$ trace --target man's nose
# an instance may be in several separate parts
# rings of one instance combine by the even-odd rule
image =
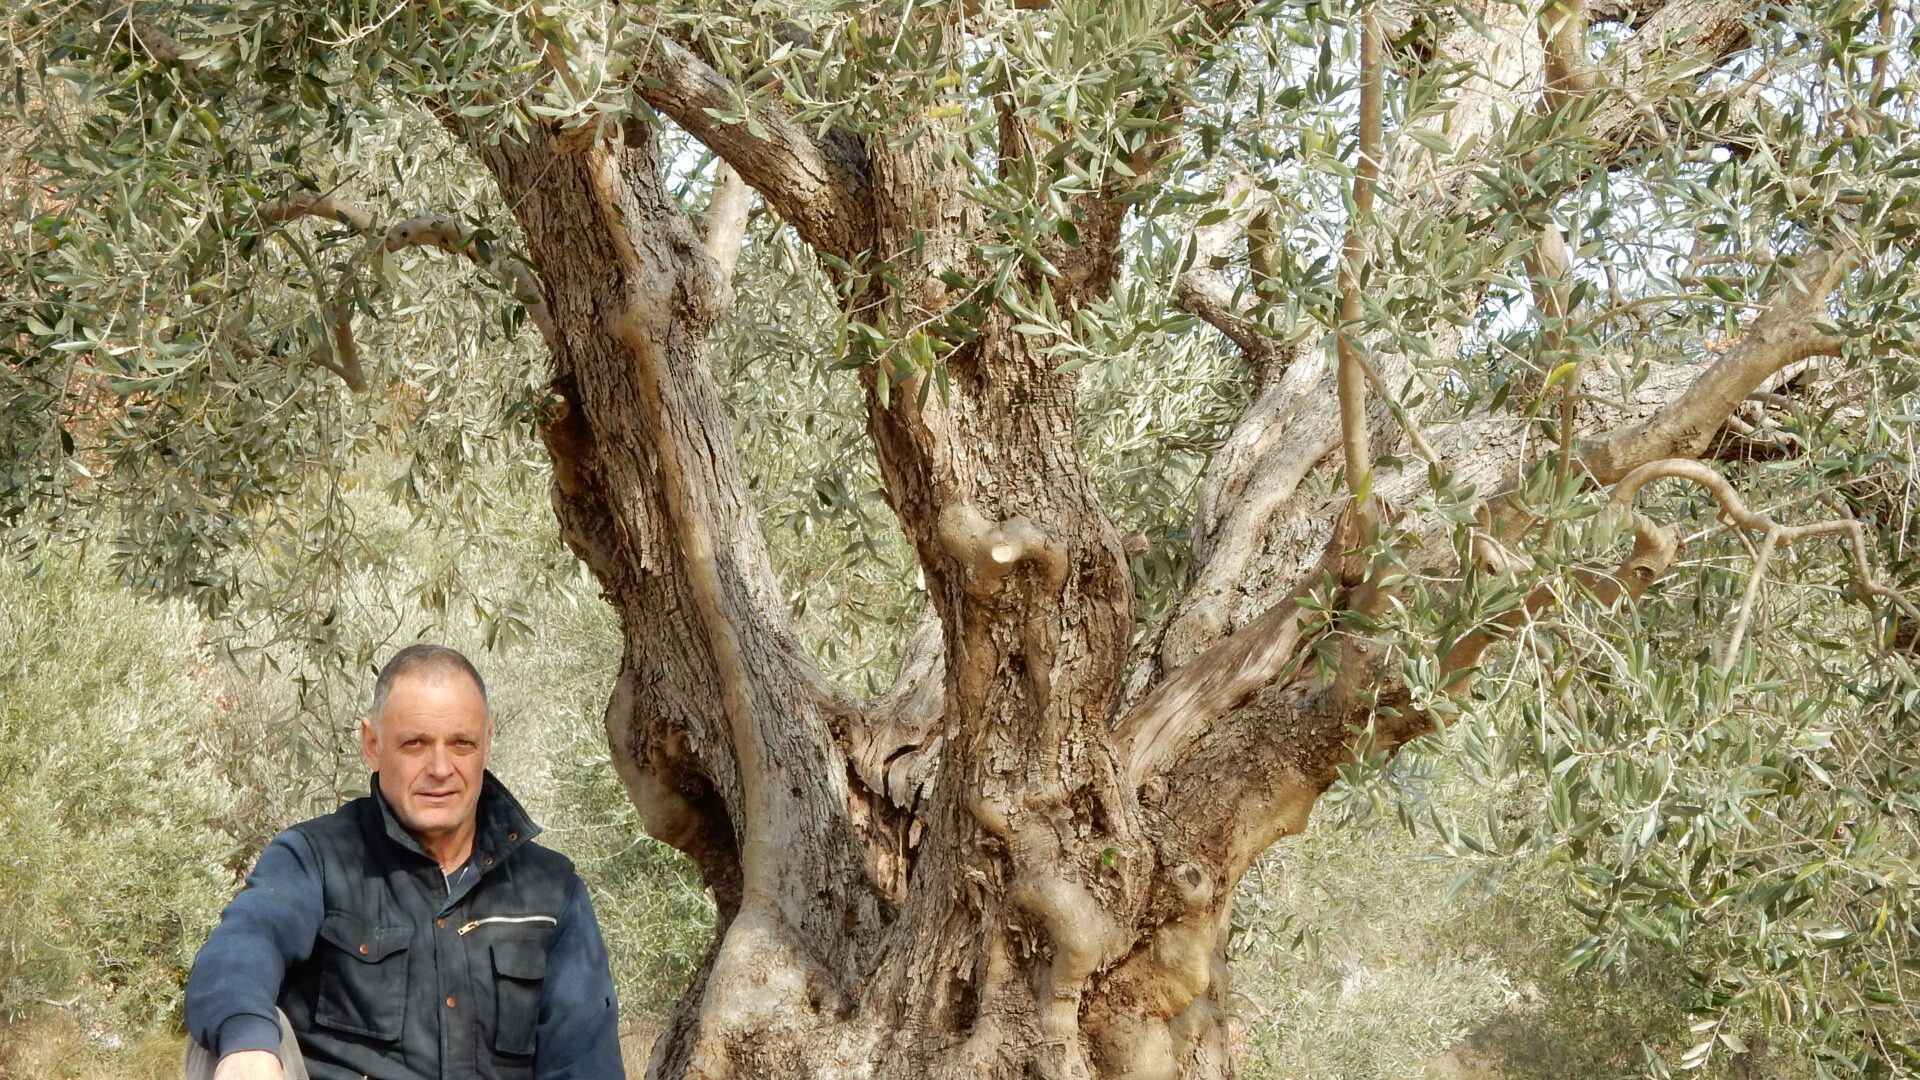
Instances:
[[[435,777],[442,777],[453,773],[451,751],[446,745],[438,745],[433,747],[428,756],[428,774]]]

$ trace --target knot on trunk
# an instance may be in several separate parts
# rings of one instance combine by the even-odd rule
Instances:
[[[1175,893],[1184,905],[1190,910],[1204,907],[1213,899],[1214,891],[1212,876],[1202,867],[1189,861],[1173,868],[1168,877]]]
[[[1211,996],[1224,993],[1223,969],[1219,967],[1221,903],[1231,903],[1216,887],[1214,875],[1198,864],[1187,862],[1167,868],[1163,886],[1180,910],[1144,932],[1144,940],[1104,976],[1084,1024],[1101,1077],[1166,1080],[1184,1075],[1181,1064],[1200,1034],[1219,1022]]]
[[[936,535],[943,552],[964,568],[966,592],[980,596],[997,590],[1001,581],[1023,562],[1033,562],[1049,591],[1057,591],[1064,583],[1068,570],[1067,556],[1041,529],[1021,515],[996,523],[986,518],[971,502],[962,501],[947,506],[940,514]]]
[[[1042,1080],[1090,1080],[1093,1073],[1081,1047],[1080,1015],[1082,999],[1088,980],[1097,969],[1110,961],[1115,939],[1113,921],[1089,889],[1058,874],[1041,872],[1024,877],[1009,894],[1013,904],[1041,923],[1052,950],[1051,964],[1036,982],[1035,993],[1036,1022],[1043,1042],[1032,1063],[1033,1071]]]

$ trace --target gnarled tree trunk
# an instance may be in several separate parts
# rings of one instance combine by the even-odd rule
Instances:
[[[727,294],[714,258],[664,199],[654,147],[641,131],[618,146],[567,147],[547,138],[485,154],[525,227],[552,315],[555,406],[546,433],[556,470],[555,507],[568,541],[598,576],[620,614],[629,646],[607,718],[616,759],[651,832],[692,856],[719,900],[717,945],[655,1053],[654,1072],[674,1076],[939,1076],[1046,1075],[1152,1075],[1187,1060],[1207,1076],[1227,1072],[1218,969],[1229,889],[1216,862],[1162,849],[1109,728],[1134,629],[1132,587],[1120,539],[1098,506],[1075,447],[1072,380],[1003,324],[949,358],[952,394],[925,400],[903,386],[871,418],[891,496],[926,567],[943,634],[922,636],[895,690],[872,702],[853,701],[813,673],[786,626],[707,364],[703,336]]]
[[[882,364],[867,364],[868,426],[891,503],[924,571],[935,618],[916,637],[894,688],[862,701],[820,677],[789,628],[707,361],[706,334],[725,307],[745,189],[724,181],[700,237],[665,190],[655,132],[638,120],[597,135],[546,129],[480,151],[525,230],[548,312],[554,398],[546,426],[560,525],[619,613],[627,647],[606,723],[615,761],[651,833],[690,855],[718,900],[716,942],[651,1057],[652,1077],[1214,1078],[1234,1074],[1225,958],[1232,892],[1258,852],[1301,827],[1378,704],[1388,745],[1422,731],[1424,720],[1355,633],[1343,635],[1343,673],[1323,685],[1299,659],[1322,628],[1295,600],[1328,569],[1342,602],[1365,603],[1364,519],[1307,477],[1339,468],[1332,361],[1249,333],[1203,258],[1186,284],[1184,302],[1244,345],[1261,392],[1206,479],[1191,592],[1140,651],[1127,556],[1075,447],[1076,381],[991,305],[944,356],[949,386],[923,393],[924,370],[882,394]],[[948,282],[972,275],[965,175],[919,141],[818,137],[769,109],[751,127],[713,119],[731,100],[722,80],[685,47],[658,41],[641,90],[655,107],[707,142],[816,248],[845,265],[889,251],[887,285],[861,299],[906,324],[959,303]],[[1553,68],[1551,43],[1519,9],[1491,5],[1494,57],[1454,107],[1454,131],[1470,131],[1536,94],[1526,75]],[[1065,311],[1103,295],[1115,273],[1124,187],[1085,197],[1078,248],[1055,251],[1054,296]],[[1708,68],[1746,40],[1738,4],[1674,0],[1641,26],[1646,48],[1693,49]],[[1453,425],[1439,448],[1480,490],[1498,492],[1536,455],[1507,418]],[[1625,147],[1648,87],[1624,86],[1587,122]],[[1704,449],[1598,438],[1609,480],[1654,457]],[[1637,416],[1583,416],[1583,431],[1678,422],[1655,386]],[[1424,478],[1412,469],[1376,481],[1385,505],[1408,504]],[[1397,445],[1403,425],[1376,403],[1368,430],[1375,446]],[[1649,540],[1629,584],[1652,577],[1672,552]],[[1730,376],[1741,385],[1761,379],[1772,355]],[[1668,65],[1632,78],[1698,78]],[[1442,47],[1488,48],[1465,31]],[[1486,636],[1449,660],[1470,665]],[[1245,12],[1223,5],[1220,33]],[[1402,523],[1434,538],[1438,524]]]

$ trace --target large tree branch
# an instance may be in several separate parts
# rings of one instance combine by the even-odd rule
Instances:
[[[1186,747],[1224,740],[1235,749],[1229,756],[1206,750],[1192,757],[1217,770],[1229,757],[1248,770],[1249,784],[1292,784],[1300,790],[1296,797],[1276,799],[1264,793],[1256,799],[1271,822],[1221,825],[1222,843],[1263,843],[1295,826],[1302,798],[1310,801],[1331,779],[1331,770],[1351,755],[1345,733],[1368,720],[1367,702],[1350,702],[1330,688],[1303,696],[1264,691],[1265,706],[1242,707],[1248,689],[1212,680],[1232,693],[1216,692],[1182,668],[1164,684],[1187,692],[1180,706],[1198,719],[1163,725],[1162,745],[1143,739],[1154,755],[1134,778],[1144,783],[1163,767],[1173,788],[1197,791]],[[1773,549],[1806,537],[1845,534],[1856,595],[1882,598],[1910,615],[1918,611],[1909,599],[1870,576],[1863,524],[1848,518],[1787,527],[1747,510],[1725,478],[1701,462],[1670,458],[1644,463],[1618,479],[1610,500],[1616,511],[1628,513],[1640,488],[1657,477],[1685,478],[1708,488],[1723,507],[1724,521],[1761,536],[1760,555],[1722,657],[1723,669],[1732,661],[1751,616],[1760,573]],[[1709,423],[1701,444],[1749,391],[1745,387],[1773,376],[1796,359],[1780,353],[1778,341],[1758,355],[1722,357],[1729,370],[1697,378],[1675,404],[1624,434],[1636,434],[1628,448],[1645,448],[1646,430],[1671,431],[1677,415],[1700,415]],[[1634,513],[1634,548],[1615,574],[1576,573],[1582,590],[1603,605],[1640,596],[1671,564],[1679,548],[1675,534]],[[1563,589],[1542,584],[1513,609],[1453,641],[1441,659],[1442,685],[1455,694],[1464,691],[1484,651],[1545,610],[1568,601]],[[1810,324],[1845,271],[1842,257],[1824,252],[1819,265],[1802,264],[1806,273],[1782,287],[1780,299],[1762,315],[1774,327]],[[1405,691],[1387,687],[1376,699],[1383,706],[1376,734],[1378,747],[1390,749],[1430,729],[1431,720]],[[1276,721],[1262,713],[1284,699],[1291,745],[1269,746],[1254,731]],[[1278,649],[1260,657],[1274,673],[1300,663],[1299,657]],[[1247,626],[1273,631],[1266,623],[1292,610],[1292,597]],[[1238,632],[1201,657],[1225,657],[1238,643]],[[1275,644],[1298,653],[1299,634],[1275,633]],[[1159,689],[1138,707],[1142,712],[1160,705]],[[1226,787],[1216,775],[1208,786],[1216,799]],[[1714,405],[1682,408],[1688,397]],[[1498,573],[1502,559],[1487,559],[1487,569]],[[1217,716],[1221,731],[1201,734]],[[1194,675],[1205,669],[1196,661]]]
[[[1542,9],[1539,19],[1539,30],[1545,50],[1545,94],[1542,99],[1545,107],[1551,109],[1561,107],[1571,96],[1591,92],[1596,80],[1588,66],[1586,43],[1586,8],[1582,0],[1550,0]]]
[[[1600,97],[1580,129],[1595,145],[1594,166],[1610,167],[1629,151],[1645,142],[1647,135],[1659,125],[1658,103],[1677,93],[1693,94],[1704,79],[1752,41],[1749,20],[1764,15],[1746,0],[1672,0],[1659,8],[1638,30],[1590,71],[1577,60],[1585,45],[1568,40],[1577,21],[1572,17],[1543,24],[1544,64],[1550,94],[1591,95]],[[1759,88],[1742,83],[1719,92],[1733,97],[1747,96]],[[1460,191],[1471,188],[1467,177],[1461,177]],[[1567,55],[1554,59],[1555,49],[1568,49]]]
[[[1711,364],[1677,399],[1640,424],[1582,441],[1577,448],[1582,465],[1601,483],[1616,483],[1641,464],[1666,458],[1696,457],[1705,451],[1732,411],[1782,369],[1813,356],[1837,355],[1844,342],[1822,328],[1826,302],[1856,262],[1850,254],[1816,250],[1787,275],[1775,295],[1731,348]]]
[[[757,973],[769,982],[763,1004],[813,1020],[805,994],[837,995],[850,985],[867,957],[856,951],[811,951],[802,943],[841,940],[845,918],[879,926],[885,891],[903,878],[905,840],[857,785],[834,727],[857,705],[822,679],[795,639],[707,357],[705,341],[722,300],[715,260],[665,184],[656,145],[631,125],[627,143],[574,145],[563,132],[536,127],[524,146],[504,142],[478,149],[519,219],[561,324],[551,347],[555,394],[566,403],[543,431],[555,460],[555,507],[568,541],[593,570],[620,613],[628,645],[621,683],[607,720],[622,775],[652,830],[671,838],[723,884],[721,918],[734,924],[713,961],[712,986]],[[701,1037],[725,1038],[725,1020],[700,1019]],[[820,890],[787,890],[797,874],[822,881]],[[709,220],[729,218],[724,204]]]
[[[909,637],[896,678],[886,691],[859,706],[860,722],[847,732],[849,762],[863,781],[901,809],[912,809],[936,755],[943,701],[945,645],[939,620],[929,612],[924,615]]]
[[[1294,589],[1221,637],[1203,638],[1202,631],[1220,626],[1231,612],[1230,588],[1210,603],[1191,607],[1188,620],[1160,643],[1160,656],[1170,669],[1118,722],[1135,740],[1134,767],[1146,778],[1158,767],[1168,769],[1213,721],[1231,723],[1250,695],[1291,667],[1298,671],[1305,637],[1289,629],[1288,614],[1312,588],[1332,575],[1332,595],[1319,598],[1322,605],[1359,607],[1368,600],[1365,556],[1350,497],[1322,492],[1294,510],[1278,538],[1281,551],[1291,556],[1310,543],[1317,559],[1309,568],[1290,577]],[[1457,463],[1452,470],[1456,482],[1489,491],[1509,482],[1525,453],[1524,425],[1514,421],[1484,421],[1443,430],[1442,456]],[[1425,470],[1382,470],[1375,492],[1387,506],[1406,505],[1426,479]],[[1324,407],[1313,412],[1320,425],[1317,446],[1326,454],[1337,444],[1337,425]],[[1421,532],[1420,551],[1448,551],[1445,525],[1430,522]],[[1343,628],[1353,644],[1346,652],[1379,655],[1355,628]],[[1283,455],[1299,477],[1311,469],[1316,458],[1294,452]],[[1277,651],[1261,648],[1264,639],[1277,633],[1288,638]],[[1329,702],[1318,707],[1327,712],[1352,713]],[[1314,530],[1331,516],[1330,531]],[[1353,675],[1342,689],[1355,690]],[[1392,423],[1391,417],[1375,417],[1376,422]]]
[[[1433,717],[1404,687],[1387,686],[1374,699],[1356,703],[1333,687],[1282,677],[1250,698],[1244,697],[1214,723],[1189,725],[1178,754],[1161,754],[1158,769],[1140,773],[1143,797],[1154,803],[1188,850],[1215,853],[1232,869],[1242,868],[1277,838],[1303,830],[1313,803],[1338,775],[1339,767],[1353,760],[1355,732],[1372,724],[1372,748],[1391,752],[1432,729]],[[1576,575],[1582,591],[1603,606],[1638,597],[1670,566],[1679,548],[1675,533],[1636,515],[1634,547],[1613,574],[1579,571]],[[1471,672],[1487,648],[1543,610],[1570,599],[1563,590],[1541,585],[1521,605],[1463,636],[1441,660],[1442,685],[1454,696],[1466,692]]]
[[[1862,598],[1879,597],[1888,600],[1909,617],[1920,618],[1920,611],[1905,595],[1876,581],[1870,568],[1864,523],[1848,516],[1795,526],[1784,525],[1747,507],[1729,480],[1711,466],[1696,460],[1673,458],[1641,464],[1618,481],[1610,495],[1609,504],[1619,511],[1630,508],[1643,486],[1664,477],[1685,480],[1705,488],[1721,507],[1720,520],[1726,524],[1761,536],[1763,545],[1740,613],[1725,650],[1721,667],[1723,673],[1731,663],[1751,615],[1754,589],[1772,550],[1812,537],[1842,534],[1847,538],[1854,591]]]
[[[1433,728],[1434,718],[1403,687],[1387,686],[1376,699],[1355,706],[1330,688],[1317,688],[1299,681],[1275,685],[1198,737],[1160,776],[1149,778],[1144,791],[1156,796],[1167,819],[1183,822],[1193,849],[1220,852],[1234,867],[1243,866],[1278,838],[1304,829],[1312,803],[1336,780],[1340,767],[1354,760],[1355,732],[1371,727],[1371,748],[1391,753]],[[1580,572],[1581,585],[1602,606],[1638,596],[1669,567],[1678,545],[1671,532],[1640,519],[1633,549],[1614,574]],[[1485,649],[1540,611],[1568,598],[1544,586],[1494,626],[1472,633],[1444,660],[1443,673],[1454,676],[1449,692],[1460,694],[1468,684],[1464,677]]]
[[[742,252],[749,215],[751,192],[738,171],[723,162],[717,170],[702,236],[702,245],[716,263],[720,281],[731,282]]]
[[[1303,646],[1319,617],[1318,605],[1306,606],[1302,602],[1319,581],[1310,579],[1300,589],[1162,680],[1146,697],[1133,705],[1115,726],[1115,735],[1127,764],[1129,781],[1136,786],[1163,769],[1170,758],[1210,723],[1241,705],[1263,687],[1304,661]],[[1331,573],[1343,568],[1345,551],[1359,544],[1361,516],[1349,509],[1321,565]],[[1341,585],[1335,597],[1322,597],[1338,602],[1348,591]]]
[[[767,846],[764,838],[776,800],[765,791],[769,778],[752,695],[755,683],[725,591],[711,530],[670,425],[661,370],[663,363],[653,339],[656,333],[637,309],[617,318],[610,329],[635,358],[634,370],[641,392],[642,413],[653,433],[664,503],[679,545],[697,615],[719,676],[721,707],[729,725],[744,803],[742,875],[751,884],[765,879]],[[607,194],[601,207],[609,232],[624,236],[627,224]],[[637,260],[627,270],[639,278]]]
[[[864,152],[854,139],[834,133],[819,139],[772,104],[752,110],[749,119],[734,119],[746,98],[722,75],[685,46],[657,32],[632,45],[639,61],[637,89],[641,97],[724,158],[810,245],[848,261],[871,246],[872,226]]]
[[[1204,479],[1194,529],[1192,579],[1166,623],[1149,667],[1164,671],[1187,665],[1221,637],[1266,609],[1261,597],[1283,597],[1313,567],[1328,533],[1317,527],[1325,508],[1306,505],[1300,486],[1328,454],[1341,448],[1343,431],[1337,373],[1328,349],[1304,347],[1270,386],[1264,386],[1212,462]],[[1516,109],[1527,73],[1536,69],[1539,44],[1523,11],[1496,3],[1483,11],[1485,33],[1464,26],[1443,37],[1435,64],[1458,63],[1475,74],[1461,87],[1447,121],[1455,138],[1485,144],[1474,132],[1489,125],[1497,108]],[[1452,199],[1446,191],[1429,191],[1421,202],[1398,201],[1375,227],[1391,235],[1401,216],[1444,208]],[[1361,392],[1350,397],[1365,400],[1366,372],[1359,364],[1348,364],[1349,372],[1358,375]],[[1389,383],[1405,376],[1400,357],[1379,357],[1394,364]],[[1390,188],[1412,190],[1416,178],[1397,175]],[[1227,310],[1222,316],[1247,321],[1245,313]],[[1358,299],[1358,290],[1348,287],[1338,295]],[[1340,285],[1350,285],[1343,259]]]
[[[1270,336],[1264,325],[1250,317],[1237,314],[1234,309],[1233,289],[1215,269],[1196,267],[1179,278],[1177,300],[1183,309],[1219,330],[1239,347],[1257,374],[1264,374],[1286,351],[1283,343]]]

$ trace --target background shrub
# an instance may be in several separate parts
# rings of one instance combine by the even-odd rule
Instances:
[[[220,709],[200,675],[210,666],[197,619],[180,605],[136,600],[71,561],[52,559],[36,572],[0,561],[0,726],[0,949],[0,1014],[15,1018],[36,1004],[63,1001],[97,1024],[137,1028],[177,1020],[184,973],[233,885],[228,865],[235,838],[222,827],[238,801],[220,766]]]

